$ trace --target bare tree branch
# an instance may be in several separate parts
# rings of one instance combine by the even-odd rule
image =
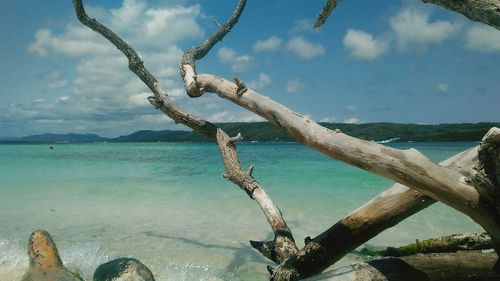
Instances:
[[[330,15],[337,5],[340,0],[327,0],[327,2],[325,5],[325,6],[321,12],[318,16],[314,25],[314,29],[315,28],[319,27],[324,24]]]
[[[500,30],[500,0],[423,0],[424,3],[430,3],[438,5],[461,14],[474,21],[478,21],[491,26],[499,30]]]
[[[216,32],[207,38],[200,46],[188,49],[183,54],[181,65],[181,77],[183,78],[187,93],[191,97],[197,97],[202,95],[204,90],[202,86],[196,84],[196,72],[195,61],[204,57],[212,48],[215,44],[223,39],[231,30],[237,22],[246,4],[246,0],[240,0],[235,10],[229,20],[224,24],[218,28]]]
[[[177,122],[188,126],[212,140],[218,144],[226,169],[225,176],[238,185],[253,199],[259,204],[275,235],[274,241],[262,242],[251,241],[252,246],[256,248],[273,261],[280,263],[290,255],[298,251],[291,232],[282,216],[281,212],[263,189],[251,175],[253,166],[245,173],[241,168],[238,158],[234,141],[241,139],[241,134],[231,139],[226,134],[211,123],[188,113],[182,112],[179,108],[175,107],[155,78],[144,66],[142,61],[134,49],[109,29],[94,19],[89,18],[85,11],[81,0],[73,0],[74,7],[78,18],[82,23],[103,36],[127,56],[129,63],[129,68],[151,89],[155,96],[148,99],[152,104]],[[237,21],[243,10],[246,0],[241,0],[238,5],[230,20],[222,26],[199,47],[190,49],[184,54],[183,61],[194,70],[194,61],[201,58],[219,41],[228,33]]]
[[[292,256],[273,271],[273,275],[279,280],[287,279],[282,276],[295,276],[305,277],[317,274],[339,260],[347,254],[385,230],[397,224],[412,215],[424,209],[437,201],[414,190],[400,184],[395,184],[389,189],[383,192],[356,210],[316,237],[307,241],[305,246],[294,256]],[[474,147],[458,154],[440,163],[440,164],[456,171],[465,177],[469,177],[472,169],[478,162],[477,155],[478,147]]]
[[[90,18],[85,12],[83,4],[81,0],[73,0],[74,9],[78,18],[82,23],[107,39],[127,57],[129,64],[129,69],[137,75],[149,88],[154,93],[154,98],[149,98],[149,100],[155,107],[163,112],[177,123],[181,123],[200,133],[209,139],[215,140],[216,127],[212,124],[193,115],[182,111],[174,106],[167,94],[161,87],[155,77],[144,67],[143,62],[135,50],[112,31],[94,19]]]
[[[234,142],[223,130],[217,129],[217,142],[224,161],[225,171],[225,178],[231,181],[242,188],[247,194],[259,204],[275,235],[274,240],[265,242],[250,241],[251,245],[258,250],[265,256],[270,259],[279,264],[291,255],[298,251],[291,231],[283,218],[281,213],[277,206],[270,199],[257,181],[252,177],[251,173],[253,166],[250,167],[249,171],[244,171],[241,166],[236,151],[236,147]]]

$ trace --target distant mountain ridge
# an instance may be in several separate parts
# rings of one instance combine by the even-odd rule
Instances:
[[[399,141],[480,141],[491,127],[500,127],[500,123],[492,123],[484,122],[473,124],[469,123],[429,125],[382,123],[350,124],[336,123],[320,123],[330,129],[338,129],[351,136],[367,140],[382,141],[395,138]],[[0,138],[0,143],[77,143],[100,142],[168,142],[201,141],[206,141],[198,132],[178,130],[164,130],[160,131],[140,130],[128,135],[121,136],[114,138],[104,138],[94,134],[46,134],[32,135],[20,138]],[[241,131],[245,141],[295,141],[286,132],[267,122],[262,122],[242,123],[221,123],[215,124],[231,135],[235,135]]]
[[[65,143],[86,142],[97,142],[106,141],[107,139],[99,136],[96,134],[76,134],[72,133],[64,134],[58,134],[44,133],[46,134],[32,135],[28,136],[17,139],[16,141],[22,142],[41,143]]]

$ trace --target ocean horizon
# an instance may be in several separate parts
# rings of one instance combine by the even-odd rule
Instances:
[[[85,280],[90,280],[98,265],[117,257],[133,257],[139,259],[151,269],[157,280],[268,280],[266,265],[273,265],[249,245],[248,241],[272,239],[272,233],[258,205],[236,186],[222,178],[224,168],[217,147],[213,143],[93,143],[71,144],[42,144],[0,145],[0,254],[0,280],[19,280],[28,267],[27,240],[32,231],[42,228],[52,234],[65,265],[79,268]],[[305,236],[314,237],[391,185],[391,181],[336,161],[297,143],[242,143],[238,145],[243,168],[252,164],[256,167],[253,175],[280,208],[301,248]],[[481,227],[462,214],[439,202],[368,241],[373,246],[397,246],[423,239],[456,233],[481,231]],[[478,144],[475,142],[395,142],[386,144],[401,149],[416,148],[434,161],[438,162]],[[360,256],[349,254],[333,267],[337,267],[363,260]]]

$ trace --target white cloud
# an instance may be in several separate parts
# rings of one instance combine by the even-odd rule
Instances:
[[[58,97],[56,100],[55,99],[56,103],[60,103],[65,102],[69,100],[69,97],[67,96],[60,96],[62,97]]]
[[[259,79],[257,80],[253,80],[248,83],[248,86],[253,89],[258,90],[266,87],[271,84],[271,78],[267,75],[263,73],[260,73],[259,75]]]
[[[243,73],[248,71],[252,68],[253,64],[253,58],[247,55],[242,55],[237,57],[236,57],[231,67],[232,71],[239,73]]]
[[[197,38],[204,34],[194,18],[200,14],[200,6],[198,5],[187,7],[180,6],[170,7],[166,7],[154,9],[148,9],[145,13],[146,17],[145,26],[147,36],[152,39],[161,36],[164,40],[167,39],[167,41],[160,42],[164,45],[169,42],[174,42],[186,38]]]
[[[314,22],[310,19],[298,19],[300,20],[296,20],[294,26],[290,31],[294,33],[302,32],[307,31],[312,31],[316,29],[313,29]]]
[[[305,83],[299,78],[294,78],[296,79],[287,81],[286,87],[286,91],[289,93],[294,93],[299,91],[305,89]]]
[[[349,105],[346,107],[346,111],[351,112],[351,113],[357,111],[357,107],[354,105]]]
[[[152,94],[148,92],[143,92],[141,93],[135,94],[130,96],[128,99],[129,104],[133,106],[140,107],[146,107],[151,106],[151,105],[147,99],[147,97],[152,96]]]
[[[465,44],[466,48],[480,52],[500,52],[500,31],[488,26],[484,25],[475,25],[466,30],[466,42]]]
[[[167,46],[188,38],[198,38],[204,35],[203,31],[196,21],[200,13],[200,5],[185,7],[180,5],[174,6],[165,6],[153,8],[147,8],[144,1],[130,0],[125,0],[120,8],[109,11],[97,9],[90,9],[98,11],[98,20],[117,33],[126,41],[138,50],[153,49],[163,49]],[[75,24],[70,23],[66,27],[61,34],[56,34],[50,29],[40,29],[35,34],[35,40],[27,47],[30,53],[43,57],[48,57],[54,54],[62,54],[71,56],[104,55],[117,54],[118,50],[106,40],[88,28],[79,23]]]
[[[231,64],[231,68],[233,72],[241,73],[245,72],[252,68],[253,64],[253,58],[248,55],[238,55],[232,48],[223,47],[218,50],[217,55],[221,63],[227,64]]]
[[[322,122],[331,123],[336,122],[337,118],[335,117],[325,117],[321,119],[320,122]]]
[[[281,46],[282,42],[281,38],[274,36],[272,36],[267,39],[263,40],[259,40],[254,44],[253,49],[256,52],[270,51],[274,51],[278,50]]]
[[[430,22],[429,17],[429,12],[412,7],[409,7],[402,10],[395,16],[390,19],[390,25],[397,38],[398,46],[401,49],[406,49],[413,44],[415,44],[420,47],[424,47],[428,44],[433,43],[439,43],[455,35],[455,34],[459,28],[458,24],[453,23],[441,20]]]
[[[89,54],[108,54],[114,51],[111,45],[105,42],[92,31],[85,27],[68,26],[63,34],[59,36],[54,35],[51,30],[45,29],[38,30],[35,34],[35,41],[29,45],[28,50],[31,53],[43,57],[47,57],[53,54],[62,54],[72,56],[79,56]]]
[[[19,104],[0,113],[0,118],[9,118],[13,116],[25,122],[32,120],[65,120],[59,127],[36,127],[37,129],[49,131],[73,130],[78,127],[106,134],[128,133],[139,128],[153,129],[169,119],[161,114],[152,115],[156,112],[145,97],[152,95],[149,90],[128,68],[128,61],[113,45],[91,30],[72,19],[63,29],[41,29],[36,32],[33,40],[28,49],[31,54],[52,60],[56,56],[60,59],[65,56],[76,57],[75,69],[69,69],[64,72],[54,69],[41,74],[39,78],[47,80],[47,89],[59,93],[59,98],[45,101],[41,99],[33,104]],[[155,76],[171,98],[181,107],[185,107],[186,95],[179,78],[178,67],[183,51],[178,47],[179,42],[185,39],[202,37],[203,31],[196,21],[201,17],[200,6],[168,6],[140,0],[124,0],[121,7],[111,10],[100,7],[88,7],[89,15],[98,19],[118,34],[139,52],[147,68]],[[247,61],[245,57],[234,55],[234,63]]]
[[[111,12],[112,18],[112,22],[114,26],[120,26],[134,24],[132,23],[137,22],[144,13],[147,8],[145,2],[141,1],[129,0],[124,0],[122,7],[116,9],[112,9]]]
[[[318,43],[311,42],[302,37],[293,37],[288,41],[286,45],[286,49],[296,55],[300,58],[305,59],[311,59],[315,57],[324,55],[325,51],[322,44]]]
[[[363,60],[372,60],[376,58],[387,51],[388,47],[389,40],[381,38],[375,38],[370,34],[366,32],[358,30],[349,29],[346,34],[343,40],[344,47],[350,51],[350,56],[356,59]]]
[[[52,82],[51,82],[47,85],[47,89],[50,91],[53,91],[61,89],[65,87],[68,83],[68,81],[66,80],[57,80]]]
[[[436,85],[436,86],[439,91],[445,93],[448,91],[449,87],[446,83],[440,82]]]
[[[217,55],[221,63],[230,63],[234,61],[236,57],[236,53],[233,49],[225,47],[223,47],[218,50]]]
[[[360,121],[361,120],[355,117],[353,117],[351,118],[346,119],[342,122],[344,123],[349,124],[358,124]]]

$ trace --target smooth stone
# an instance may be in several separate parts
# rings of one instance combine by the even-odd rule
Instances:
[[[27,271],[21,280],[22,281],[83,281],[80,277],[76,276],[65,268],[60,257],[56,246],[52,238],[48,232],[43,230],[37,230],[32,233],[29,239],[28,245],[29,267]]]
[[[131,258],[119,258],[114,260],[110,261],[99,266],[94,273],[93,277],[93,281],[155,281],[154,277],[151,271],[143,264],[139,261],[135,259]]]

